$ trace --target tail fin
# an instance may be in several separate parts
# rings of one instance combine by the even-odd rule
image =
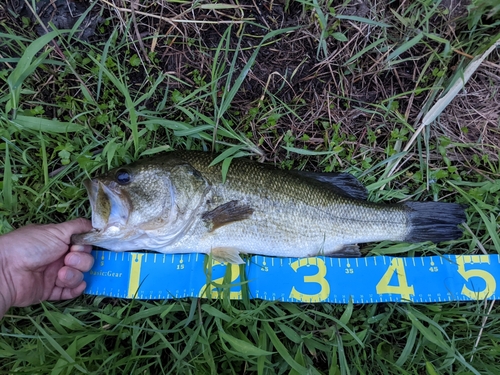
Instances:
[[[462,230],[457,226],[466,221],[465,208],[467,206],[453,203],[435,202],[408,202],[404,204],[409,211],[408,215],[410,232],[405,239],[406,242],[420,242],[431,241],[436,243],[445,241],[459,239],[462,235]]]

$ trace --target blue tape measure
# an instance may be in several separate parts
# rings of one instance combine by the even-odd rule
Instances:
[[[96,262],[91,271],[85,274],[86,294],[123,298],[150,299],[168,299],[190,297],[221,297],[221,293],[229,293],[229,299],[242,299],[242,282],[247,286],[249,298],[277,301],[310,303],[319,302],[346,304],[351,299],[355,303],[401,302],[440,302],[496,299],[497,280],[500,276],[500,255],[450,255],[408,258],[381,256],[358,258],[336,258],[322,257],[300,258],[276,258],[253,255],[244,266],[222,264],[215,261],[209,264],[204,254],[179,254],[169,255],[152,253],[93,251]]]

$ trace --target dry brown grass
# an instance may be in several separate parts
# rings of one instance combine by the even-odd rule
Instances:
[[[498,90],[500,83],[500,69],[482,67],[470,80],[463,91],[457,96],[440,117],[436,124],[435,131],[436,135],[445,135],[454,142],[469,145],[471,148],[462,148],[462,153],[456,153],[456,157],[464,161],[474,155],[482,157],[486,155],[489,160],[498,160],[500,153],[500,98]]]
[[[108,30],[118,29],[120,35],[126,35],[142,62],[143,68],[130,77],[130,84],[139,84],[150,74],[160,71],[169,74],[169,89],[190,90],[197,86],[196,77],[202,77],[207,83],[211,76],[215,51],[226,28],[232,24],[230,51],[225,57],[228,65],[239,42],[237,72],[244,66],[263,36],[270,31],[297,25],[295,30],[276,38],[262,48],[251,70],[231,106],[235,121],[240,123],[238,130],[250,135],[254,144],[260,144],[265,160],[280,161],[290,156],[281,148],[287,135],[293,137],[294,146],[322,150],[347,144],[356,150],[354,158],[362,157],[367,147],[375,158],[384,158],[395,130],[403,133],[402,138],[409,137],[446,83],[445,79],[469,51],[456,50],[451,57],[442,57],[444,45],[427,38],[390,61],[388,57],[400,46],[426,28],[436,35],[460,47],[459,39],[466,28],[460,18],[466,14],[467,1],[444,1],[438,10],[423,23],[427,8],[414,2],[361,1],[354,3],[332,3],[334,14],[361,17],[390,25],[386,27],[330,16],[327,25],[331,32],[343,33],[347,40],[342,42],[331,36],[324,38],[318,18],[320,10],[295,2],[258,2],[251,0],[214,5],[210,3],[174,3],[166,1],[100,0],[94,10],[101,10],[104,17],[108,17],[113,27]],[[446,135],[454,143],[474,144],[469,148],[456,150],[454,158],[462,163],[474,153],[480,157],[486,154],[492,160],[498,160],[499,131],[498,120],[500,109],[496,88],[499,82],[498,53],[494,53],[468,84],[465,90],[453,101],[433,127],[432,136]],[[266,124],[267,119],[275,113],[281,114],[275,124]],[[253,107],[263,110],[257,118],[248,115]],[[105,34],[93,37],[95,42],[104,41],[109,36]],[[362,53],[365,48],[380,40],[380,44]],[[343,136],[333,136],[334,129],[339,129]],[[153,51],[158,62],[150,62]],[[324,13],[333,13],[323,5]],[[370,132],[377,136],[368,137]]]

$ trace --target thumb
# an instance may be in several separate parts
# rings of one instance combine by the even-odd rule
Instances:
[[[92,225],[90,221],[86,219],[82,218],[78,218],[73,220],[54,225],[60,233],[63,240],[64,239],[67,244],[69,244],[72,235],[87,232],[92,230]]]

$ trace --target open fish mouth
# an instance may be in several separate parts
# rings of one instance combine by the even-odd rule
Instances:
[[[99,231],[104,231],[111,227],[122,227],[126,225],[130,214],[130,206],[129,199],[127,199],[119,189],[116,183],[112,182],[108,185],[105,184],[97,180],[87,180],[83,182],[87,191],[92,211],[92,224],[93,228]]]

